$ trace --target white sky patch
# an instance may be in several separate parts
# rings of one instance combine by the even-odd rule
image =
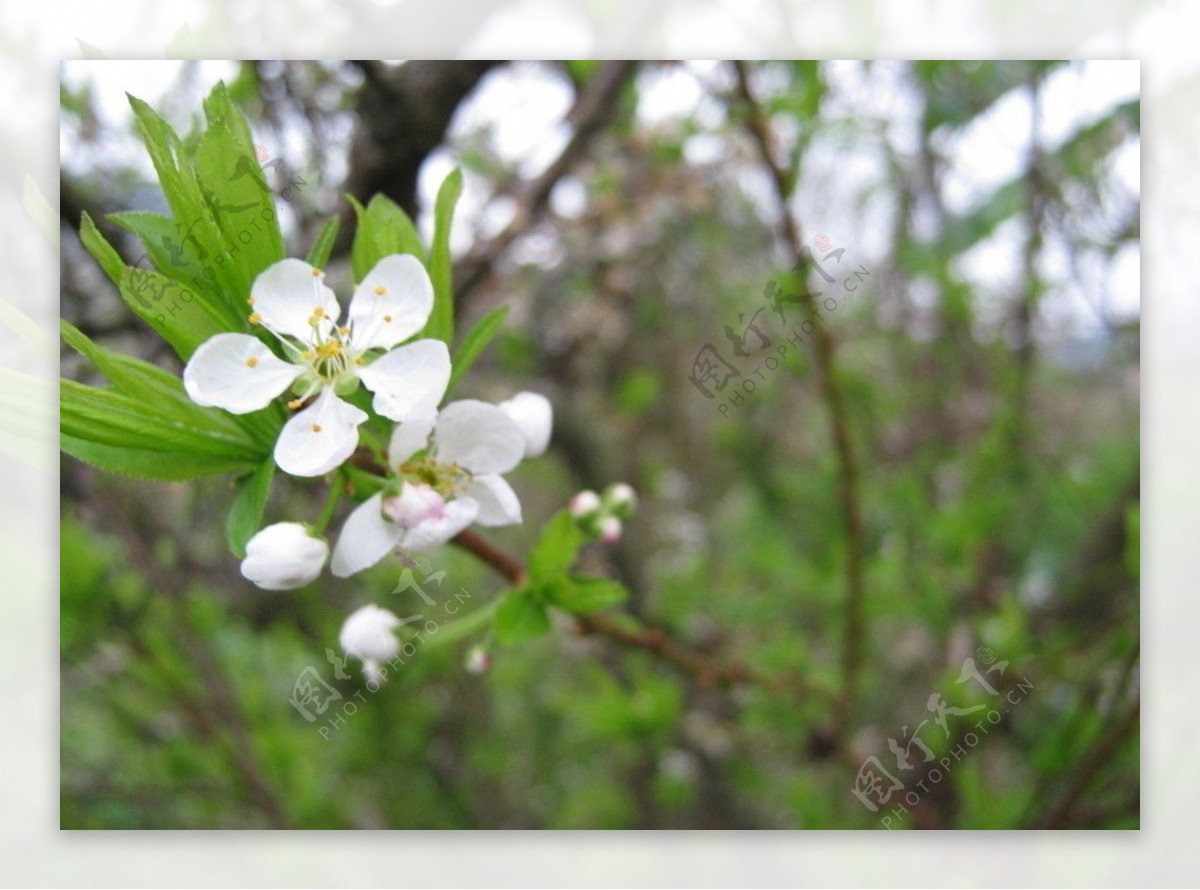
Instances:
[[[948,168],[943,179],[943,197],[948,211],[953,214],[964,214],[974,209],[1000,186],[1018,176],[1027,163],[1032,117],[1027,95],[1021,90],[1013,90],[1003,96],[965,128],[947,136],[942,131],[934,132],[932,142],[948,159]]]
[[[523,177],[537,176],[560,153],[572,131],[563,121],[574,101],[572,89],[562,76],[549,76],[544,65],[519,63],[491,72],[456,112],[449,134],[451,138],[482,128],[487,131],[490,145],[503,162],[516,167]]]

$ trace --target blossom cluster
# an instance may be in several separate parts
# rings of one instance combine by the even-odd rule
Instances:
[[[301,477],[321,476],[336,470],[359,451],[360,428],[369,418],[366,398],[355,398],[360,385],[371,393],[370,409],[393,423],[382,487],[350,513],[332,550],[321,535],[305,524],[289,521],[266,526],[248,541],[240,571],[257,586],[270,590],[296,589],[317,579],[328,563],[333,575],[345,578],[372,566],[393,551],[420,552],[445,543],[473,523],[493,527],[522,521],[520,500],[503,476],[523,460],[544,454],[552,430],[552,407],[543,395],[524,391],[497,405],[469,399],[442,405],[451,377],[451,359],[445,343],[432,339],[413,339],[426,325],[434,305],[434,289],[426,269],[414,255],[392,255],[381,259],[356,287],[345,317],[321,270],[295,258],[277,262],[257,277],[247,301],[249,322],[266,334],[220,333],[198,347],[183,372],[185,390],[196,403],[240,414],[262,410],[287,393],[292,416],[284,425],[274,448],[274,460],[283,471]],[[361,615],[342,632],[345,649],[381,655],[388,646],[372,634],[381,627],[379,610]]]

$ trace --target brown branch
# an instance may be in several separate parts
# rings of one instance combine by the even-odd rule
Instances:
[[[792,691],[801,696],[824,696],[823,691],[815,689],[796,676],[787,674],[765,675],[754,670],[737,660],[719,661],[672,640],[662,629],[653,626],[629,627],[599,613],[575,617],[579,634],[600,636],[626,647],[646,651],[690,675],[702,686],[725,688],[740,684],[755,685],[773,692]],[[454,537],[453,542],[474,555],[494,569],[513,585],[521,585],[527,578],[526,569],[520,562],[500,550],[474,531],[467,530]]]
[[[842,662],[843,686],[838,709],[838,741],[844,745],[848,730],[852,726],[865,640],[863,565],[864,557],[863,523],[859,490],[859,470],[850,436],[848,414],[843,393],[836,375],[835,343],[825,324],[816,324],[814,357],[821,395],[829,414],[832,435],[839,465],[839,501],[844,519],[847,549],[845,570],[847,588]],[[752,92],[744,63],[734,61],[738,96],[746,108],[748,129],[764,165],[770,174],[779,204],[781,234],[798,264],[803,258],[804,239],[801,226],[788,207],[796,176],[778,161],[774,136],[769,120]]]
[[[636,71],[636,62],[623,60],[605,62],[587,82],[567,116],[574,125],[574,132],[564,148],[546,170],[524,187],[516,198],[516,211],[508,226],[496,236],[476,248],[455,267],[454,274],[457,312],[467,303],[467,295],[486,280],[496,260],[512,243],[539,219],[555,185],[582,156],[587,145],[615,114],[621,89]]]
[[[1138,725],[1140,717],[1140,696],[1136,696],[1130,702],[1117,720],[1099,740],[1086,757],[1059,802],[1044,816],[1036,821],[1032,827],[1040,829],[1064,828],[1072,824],[1071,817],[1076,806],[1100,773],[1109,763]]]

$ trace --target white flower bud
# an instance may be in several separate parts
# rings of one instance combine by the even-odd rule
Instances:
[[[384,499],[382,507],[384,514],[397,524],[406,528],[413,528],[425,521],[444,518],[446,503],[443,497],[429,485],[424,484],[414,485],[405,480],[399,495]]]
[[[600,539],[604,544],[609,545],[615,544],[622,537],[623,527],[621,520],[614,516],[609,515],[602,518],[597,525],[599,532]]]
[[[524,390],[497,406],[516,423],[525,439],[525,458],[537,457],[545,453],[551,436],[553,417],[553,409],[549,400],[543,395]]]
[[[246,557],[241,564],[241,574],[259,587],[268,590],[288,590],[302,587],[319,577],[329,553],[328,544],[322,539],[311,536],[303,524],[292,522],[282,522],[265,527],[252,537],[246,546]]]
[[[482,646],[474,646],[468,651],[464,664],[465,670],[472,675],[480,675],[487,672],[490,668],[492,663],[491,657],[487,650]]]
[[[401,646],[392,630],[401,623],[394,613],[370,603],[354,611],[343,623],[339,636],[340,644],[347,654],[363,660],[365,675],[376,682],[382,682],[381,665],[395,658]]]
[[[624,519],[632,515],[637,506],[637,495],[631,486],[625,483],[617,483],[610,486],[605,492],[604,501],[607,507],[618,517]]]
[[[569,503],[569,512],[574,519],[585,519],[598,513],[602,505],[601,499],[594,491],[585,490],[574,495]]]

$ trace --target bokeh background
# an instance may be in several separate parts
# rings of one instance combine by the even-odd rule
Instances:
[[[265,594],[242,580],[222,535],[232,484],[165,486],[103,476],[66,457],[62,466],[61,825],[71,828],[878,828],[881,820],[852,794],[858,766],[872,756],[900,776],[888,740],[916,727],[939,759],[964,742],[933,725],[931,693],[964,710],[986,701],[958,682],[965,659],[1006,665],[1001,696],[1023,677],[1031,687],[892,828],[1126,828],[1139,826],[1139,83],[1137,63],[745,63],[499,63],[119,62],[65,62],[62,73],[62,314],[97,340],[175,369],[171,352],[126,310],[74,235],[80,216],[164,206],[127,114],[126,90],[154,104],[184,134],[199,125],[199,101],[219,78],[231,86],[265,152],[294,172],[278,199],[293,254],[303,254],[325,218],[348,213],[342,194],[388,193],[428,229],[431,198],[446,171],[463,166],[468,183],[454,232],[460,330],[497,305],[511,307],[504,330],[458,392],[495,401],[523,388],[547,393],[558,413],[551,455],[514,475],[527,523],[488,536],[518,557],[575,490],[626,480],[642,494],[642,507],[617,548],[587,550],[585,564],[630,586],[629,611],[713,661],[736,660],[783,681],[722,688],[649,654],[561,629],[535,644],[493,649],[494,668],[481,678],[463,671],[463,645],[426,648],[379,692],[335,679],[324,655],[346,613],[367,601],[392,606],[399,564],[297,593]],[[763,289],[787,281],[795,250],[781,234],[780,186],[763,160],[762,123],[792,216],[805,244],[846,251],[823,265],[838,287],[857,268],[859,287],[827,315],[834,375],[810,338],[733,403],[727,395],[788,338]],[[299,673],[314,666],[357,708],[338,725],[306,721],[288,701]],[[504,582],[450,546],[429,557],[477,605],[497,596]],[[710,400],[690,378],[709,345],[743,372]],[[316,513],[309,489],[279,485],[270,511],[280,517]],[[771,347],[739,359],[729,337],[754,319]],[[843,706],[846,646],[860,661],[854,708]],[[842,501],[847,453],[855,465],[852,508]],[[64,353],[63,374],[92,381],[91,371]],[[987,712],[947,720],[959,736]],[[136,246],[101,221],[134,262]],[[329,274],[349,277],[344,249]]]

